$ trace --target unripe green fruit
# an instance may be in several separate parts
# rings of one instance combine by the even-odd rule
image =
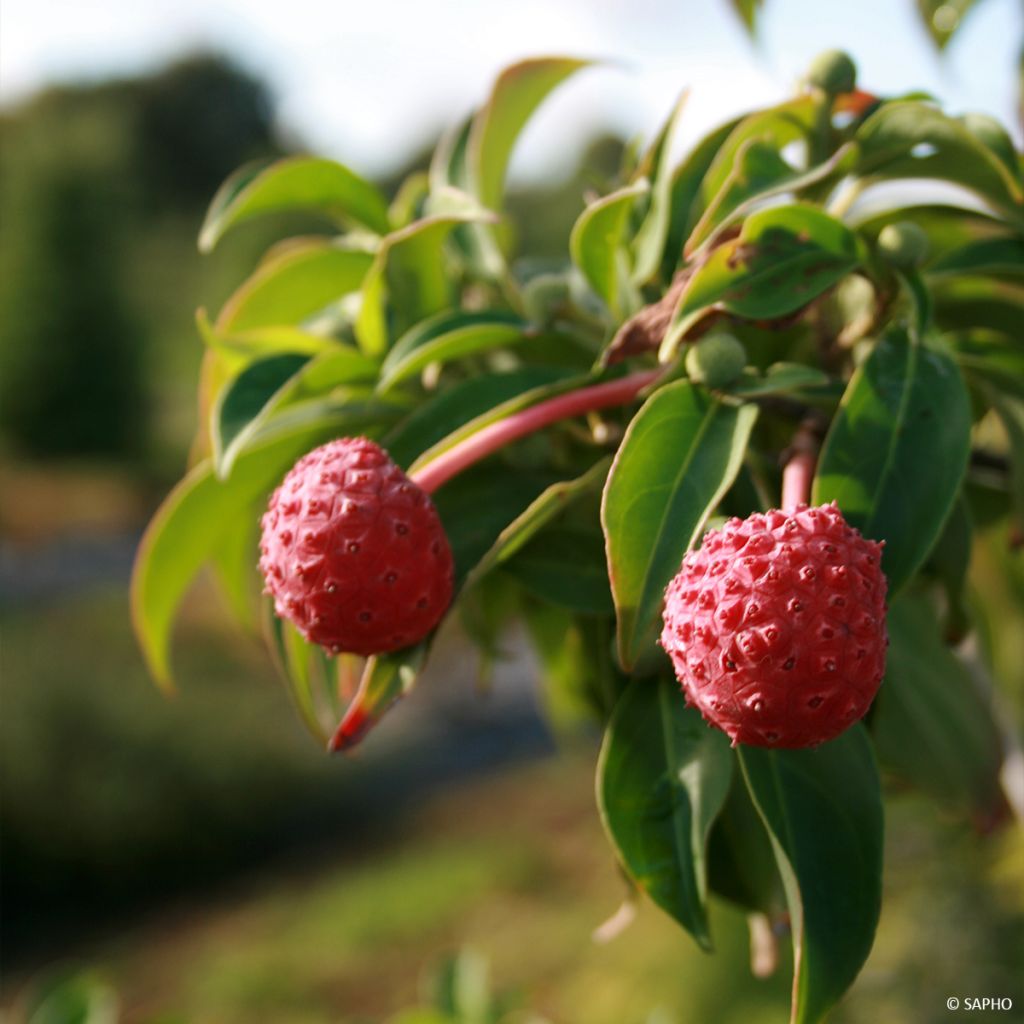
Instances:
[[[528,320],[538,324],[546,324],[550,322],[559,309],[570,301],[570,284],[564,276],[555,274],[541,274],[528,281],[522,291],[523,308]]]
[[[927,256],[929,245],[928,237],[924,230],[913,222],[897,222],[885,226],[879,234],[877,242],[878,251],[889,263],[900,269],[913,269],[919,266]]]
[[[747,362],[747,355],[744,347],[734,336],[723,333],[718,333],[706,337],[690,347],[685,357],[685,366],[690,379],[713,389],[725,387],[739,377]]]
[[[831,96],[853,91],[856,83],[856,65],[847,53],[837,50],[829,50],[817,56],[810,66],[808,77],[809,83]]]

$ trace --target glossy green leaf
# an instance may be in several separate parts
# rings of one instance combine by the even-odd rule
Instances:
[[[288,248],[275,257],[264,262],[231,297],[222,309],[216,323],[217,333],[227,335],[277,325],[298,325],[346,295],[358,290],[374,259],[373,254],[359,249],[348,249],[326,242],[311,242]]]
[[[925,597],[906,594],[891,602],[887,623],[890,641],[886,676],[877,698],[871,726],[881,767],[979,823],[993,822],[1003,801],[1000,788],[1001,740],[988,698],[983,695],[965,666],[942,640],[934,607]]]
[[[951,182],[967,189],[999,208],[1019,224],[1024,224],[1023,195],[1020,183],[998,157],[965,128],[961,122],[946,115],[931,105],[916,101],[894,101],[885,104],[865,120],[856,133],[860,156],[856,172],[860,177],[884,179],[911,178],[931,178]]]
[[[492,215],[479,208],[428,216],[392,233],[383,239],[363,283],[361,307],[354,325],[355,335],[360,345],[368,355],[382,355],[389,346],[389,333],[384,301],[390,297],[393,307],[401,312],[400,322],[411,324],[437,313],[452,305],[452,285],[446,273],[442,247],[451,231],[460,224],[491,219]]]
[[[409,466],[422,454],[479,417],[485,417],[493,410],[518,397],[576,375],[570,371],[555,367],[531,366],[511,371],[479,375],[454,384],[423,402],[385,436],[383,443],[398,465]]]
[[[284,420],[283,410],[291,410],[292,422],[332,417],[339,433],[388,420],[395,415],[395,407],[382,399],[374,398],[369,386],[376,376],[375,365],[355,349],[337,345],[312,359],[294,355],[277,355],[251,364],[222,392],[214,406],[212,432],[215,463],[220,477],[228,476],[238,456],[260,438],[265,430]],[[309,400],[328,397],[330,401],[312,406]]]
[[[300,455],[329,437],[331,429],[322,424],[271,439],[240,456],[228,480],[218,480],[209,461],[197,465],[170,493],[147,527],[137,554],[131,582],[132,617],[135,631],[149,670],[159,685],[167,690],[173,688],[169,662],[170,634],[178,607],[199,569],[208,562],[223,537],[231,530],[236,517],[248,511],[256,500],[271,490]]]
[[[650,191],[650,184],[645,178],[590,203],[576,221],[570,237],[570,251],[572,258],[596,293],[603,299],[616,317],[623,317],[635,303],[629,280],[628,254],[624,234],[630,213],[637,199]]]
[[[635,177],[648,179],[651,183],[650,204],[633,240],[632,281],[642,286],[656,276],[662,264],[670,225],[673,182],[672,152],[673,144],[686,104],[689,93],[685,90],[678,99],[665,123],[641,162]]]
[[[496,81],[486,104],[474,118],[467,142],[468,163],[476,193],[485,207],[499,209],[502,203],[506,171],[517,138],[536,109],[553,90],[570,76],[590,63],[585,60],[565,58],[537,58],[522,61],[503,70]]]
[[[712,948],[707,916],[707,846],[709,831],[729,792],[733,758],[726,735],[706,724],[695,708],[689,708],[675,679],[635,679],[618,702],[606,732],[598,764],[598,800],[603,824],[627,873],[652,900],[690,932],[704,949]]]
[[[879,341],[870,356],[854,374],[824,444],[813,489],[813,502],[836,501],[848,521],[869,538],[885,541],[883,568],[888,578],[890,593],[898,591],[921,566],[935,542],[957,496],[969,456],[971,419],[967,392],[956,363],[944,353],[912,342],[904,329],[893,328]]]
[[[579,497],[600,487],[606,478],[611,459],[601,459],[582,475],[574,479],[560,481],[551,485],[518,516],[502,529],[495,542],[468,574],[465,585],[467,591],[477,584],[491,571],[508,562]],[[586,568],[580,564],[579,569]]]
[[[810,205],[796,204],[765,209],[746,218],[740,236],[714,249],[692,275],[674,313],[672,323],[662,347],[662,358],[666,359],[695,320],[711,307],[721,308],[740,316],[755,319],[778,318],[801,308],[860,264],[862,256],[857,238],[844,224]]]
[[[687,381],[679,381],[656,390],[632,420],[617,453],[604,492],[601,517],[606,539],[609,575],[618,615],[618,646],[621,663],[629,668],[654,637],[665,587],[678,570],[683,556],[698,539],[709,515],[734,480],[741,465],[757,411],[755,406],[724,405]]]
[[[771,835],[790,910],[795,964],[791,1022],[795,1024],[815,1024],[823,1019],[856,977],[871,950],[881,905],[883,841],[883,816],[879,780],[870,741],[859,723],[838,738],[815,749],[776,750],[739,746],[739,759],[749,791]]]
[[[416,325],[397,341],[382,364],[379,389],[385,391],[415,376],[433,363],[442,364],[493,349],[513,346],[527,338],[530,331],[529,325],[516,315],[497,310],[482,312],[446,312]]]
[[[327,159],[301,156],[285,158],[261,169],[249,164],[230,176],[213,199],[199,236],[200,251],[209,252],[229,229],[251,218],[265,214],[296,211],[310,211],[322,214],[337,223],[355,222],[378,234],[385,234],[389,229],[387,202],[376,187],[343,165]]]

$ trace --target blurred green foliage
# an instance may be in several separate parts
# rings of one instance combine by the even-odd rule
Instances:
[[[194,232],[208,195],[238,162],[279,152],[265,87],[218,56],[195,56],[148,77],[93,86],[53,88],[1,117],[5,141],[0,168],[0,216],[6,240],[0,252],[0,304],[6,312],[0,325],[0,440],[16,454],[39,457],[65,456],[134,457],[149,455],[152,400],[175,361],[162,357],[169,344],[188,345],[191,312],[200,296],[181,287],[181,270],[192,262]],[[170,325],[176,342],[167,340]]]

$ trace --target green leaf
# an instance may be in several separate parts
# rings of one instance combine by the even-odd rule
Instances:
[[[1008,439],[1011,471],[1011,481],[1018,528],[1024,527],[1024,402],[1011,396],[995,393],[989,390],[988,395],[991,405],[1002,423]]]
[[[430,643],[429,639],[411,647],[386,654],[372,656],[367,661],[356,693],[328,744],[331,753],[348,750],[356,746],[398,700],[412,689],[427,657]]]
[[[949,650],[940,635],[936,612],[927,598],[905,594],[892,601],[887,619],[890,644],[887,656],[887,673],[876,701],[871,725],[881,766],[939,801],[979,822],[993,822],[1003,802],[1000,786],[1001,740],[988,700],[983,696],[963,663]]]
[[[771,836],[791,915],[795,965],[791,1024],[817,1024],[840,998],[858,974],[871,949],[881,907],[883,816],[878,774],[867,733],[859,723],[838,738],[813,750],[773,750],[742,746],[737,749],[748,788]]]
[[[855,173],[862,178],[891,179],[906,178],[943,180],[962,186],[998,208],[1019,226],[1024,224],[1021,206],[1024,197],[1020,184],[999,157],[984,145],[957,120],[946,115],[934,107],[920,101],[891,101],[882,106],[859,126],[855,138],[861,152]]]
[[[933,292],[936,324],[944,331],[973,330],[987,330],[997,332],[1019,344],[1021,333],[1021,324],[1024,320],[1024,288],[1014,287],[995,278],[980,277],[960,277],[943,281]]]
[[[452,479],[434,495],[434,501],[450,542],[455,563],[458,585],[495,545],[504,530],[522,514],[546,489],[557,481],[557,476],[550,470],[514,470],[497,460],[488,460]]]
[[[970,381],[983,381],[999,391],[1024,400],[1024,349],[1014,341],[988,337],[961,337],[956,339],[956,358]]]
[[[441,364],[492,349],[512,346],[526,339],[530,332],[529,325],[516,315],[498,310],[477,312],[445,312],[416,325],[400,338],[388,354],[381,368],[379,389],[384,392],[419,373],[431,363]]]
[[[635,295],[629,281],[628,255],[624,235],[630,212],[638,198],[647,194],[651,186],[645,178],[590,203],[577,220],[570,235],[570,251],[573,261],[580,269],[593,289],[605,302],[614,315],[620,319],[635,305]]]
[[[525,394],[575,375],[570,371],[555,367],[531,366],[511,371],[480,375],[454,384],[422,403],[385,436],[383,444],[399,465],[409,466],[422,454],[478,417],[485,417],[494,409]]]
[[[770,365],[765,371],[763,375],[756,372],[746,373],[726,389],[731,393],[743,397],[759,396],[771,394],[793,394],[809,389],[816,389],[828,386],[832,379],[824,372],[814,367],[801,363],[780,362]]]
[[[869,358],[854,374],[826,439],[813,488],[814,503],[836,501],[847,520],[869,538],[885,541],[883,568],[888,578],[890,594],[899,590],[918,570],[936,541],[958,492],[969,457],[971,417],[967,392],[956,363],[945,354],[912,342],[904,329],[894,328],[877,343]]]
[[[498,77],[486,104],[474,118],[467,142],[467,155],[475,193],[485,206],[494,209],[501,208],[507,168],[516,140],[533,113],[553,89],[574,73],[588,65],[590,61],[567,58],[538,58],[523,61],[506,68]]]
[[[384,301],[390,296],[393,308],[401,312],[400,322],[411,324],[437,313],[451,305],[452,286],[445,271],[442,247],[447,237],[457,225],[493,218],[487,211],[478,208],[426,217],[392,233],[382,240],[372,265],[363,282],[361,307],[355,322],[354,331],[359,344],[368,355],[382,355],[389,346],[389,334]]]
[[[629,668],[652,639],[666,586],[678,570],[683,556],[697,540],[705,522],[738,473],[757,412],[755,405],[736,406],[723,404],[687,381],[678,381],[656,390],[630,423],[614,461],[605,487],[601,517],[606,539],[610,582],[617,610],[619,658]]]
[[[666,280],[670,279],[683,257],[684,243],[703,211],[705,205],[697,200],[702,196],[702,185],[705,177],[718,152],[735,129],[739,121],[734,120],[709,133],[690,152],[674,173],[670,189],[669,207],[670,215],[661,274]]]
[[[833,177],[838,178],[853,165],[855,150],[850,144],[840,149],[829,159],[805,171],[794,169],[781,156],[775,146],[758,138],[744,140],[736,154],[734,165],[718,192],[712,199],[686,243],[686,254],[690,255],[719,233],[722,228],[740,220],[768,198],[785,193],[795,193]]]
[[[978,239],[946,253],[927,267],[926,272],[929,277],[952,274],[988,274],[1021,276],[1024,272],[1024,240],[1010,237],[995,237]]]
[[[327,242],[310,242],[288,248],[262,264],[232,296],[223,307],[216,323],[217,334],[228,335],[276,325],[298,325],[346,295],[358,290],[374,259],[373,254],[357,249],[347,249]]]
[[[784,893],[770,837],[753,803],[741,773],[735,772],[723,807],[712,827],[708,844],[708,884],[712,892],[748,911],[765,914],[772,919],[779,919],[785,906]]]
[[[215,463],[219,477],[227,477],[239,455],[260,438],[266,430],[279,425],[285,411],[290,409],[293,422],[331,418],[337,431],[373,426],[376,422],[392,418],[396,408],[384,400],[374,397],[368,386],[376,377],[376,366],[353,348],[335,346],[313,359],[294,355],[277,355],[251,364],[222,391],[214,406],[212,432]],[[329,400],[313,404],[309,400],[330,396]]]
[[[637,285],[643,285],[656,276],[663,262],[665,246],[669,231],[672,210],[673,170],[671,162],[673,144],[689,93],[687,89],[681,94],[665,123],[642,161],[635,177],[648,179],[652,182],[650,205],[632,243],[633,259],[632,280]]]
[[[340,224],[355,222],[378,234],[385,234],[389,229],[387,202],[376,187],[343,165],[326,159],[301,156],[285,158],[261,169],[249,164],[228,178],[212,201],[199,235],[199,247],[202,252],[210,252],[229,229],[256,216],[272,213],[299,211],[317,212]]]
[[[663,362],[670,355],[693,322],[713,306],[745,318],[772,319],[797,311],[862,263],[861,248],[855,235],[844,224],[810,205],[796,204],[762,210],[746,218],[740,236],[714,249],[692,275],[680,299],[661,350]]]
[[[754,35],[756,28],[756,20],[759,10],[763,3],[763,0],[731,0],[732,6],[740,18],[749,35]]]
[[[295,354],[281,354],[258,360],[250,364],[220,393],[214,407],[211,428],[216,464],[221,465],[225,450],[232,442],[259,413],[277,390],[309,361],[309,357]]]
[[[733,173],[742,149],[753,139],[781,151],[787,144],[806,141],[813,126],[818,106],[810,94],[799,96],[774,107],[752,113],[734,123],[731,131],[718,150],[700,185],[700,201],[702,211],[719,195]]]
[[[927,567],[935,574],[945,593],[945,639],[950,643],[958,643],[965,637],[970,628],[970,617],[965,603],[967,575],[969,569],[973,539],[973,525],[967,500],[962,490],[929,557]]]
[[[582,475],[574,479],[555,483],[549,487],[518,516],[502,529],[493,545],[473,567],[465,580],[465,590],[469,591],[494,569],[506,563],[518,553],[547,526],[564,512],[575,500],[599,487],[605,480],[611,460],[607,458],[598,461]]]
[[[210,462],[199,463],[169,494],[146,529],[137,554],[131,582],[132,617],[136,635],[152,676],[163,689],[172,690],[169,656],[170,632],[182,598],[201,567],[209,561],[223,538],[233,529],[236,520],[275,485],[300,455],[330,437],[331,429],[319,424],[268,441],[239,457],[228,480],[217,480]]]
[[[583,614],[602,615],[615,613],[604,563],[604,545],[600,530],[587,530],[556,525],[541,532],[507,563],[506,570],[530,593],[546,602]]]
[[[604,826],[628,875],[659,907],[676,919],[706,951],[712,948],[707,917],[707,846],[709,831],[728,794],[733,760],[726,735],[708,726],[695,709],[686,707],[686,699],[673,679],[634,679],[617,705],[606,732],[598,764],[598,801]]]
[[[576,614],[562,607],[528,601],[523,601],[523,617],[540,662],[545,717],[549,725],[560,731],[577,730],[581,724],[590,725],[608,720],[626,681],[617,671],[610,656],[614,624],[609,618]]]

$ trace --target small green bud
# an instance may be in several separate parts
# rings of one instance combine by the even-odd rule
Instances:
[[[829,50],[817,56],[811,64],[808,74],[810,84],[820,89],[830,96],[853,91],[856,83],[856,66],[849,55],[840,50]]]
[[[570,301],[570,285],[564,276],[555,274],[541,274],[528,281],[522,291],[523,308],[527,318],[533,323],[542,325],[550,323],[559,310]]]
[[[897,268],[907,270],[916,268],[922,264],[927,255],[929,247],[929,239],[924,230],[914,222],[903,221],[886,225],[878,235],[877,246],[879,253],[891,264]]]
[[[747,356],[745,348],[734,336],[724,333],[715,333],[705,337],[690,347],[685,358],[685,367],[691,380],[703,384],[711,389],[719,389],[731,383],[739,377],[747,363]]]

